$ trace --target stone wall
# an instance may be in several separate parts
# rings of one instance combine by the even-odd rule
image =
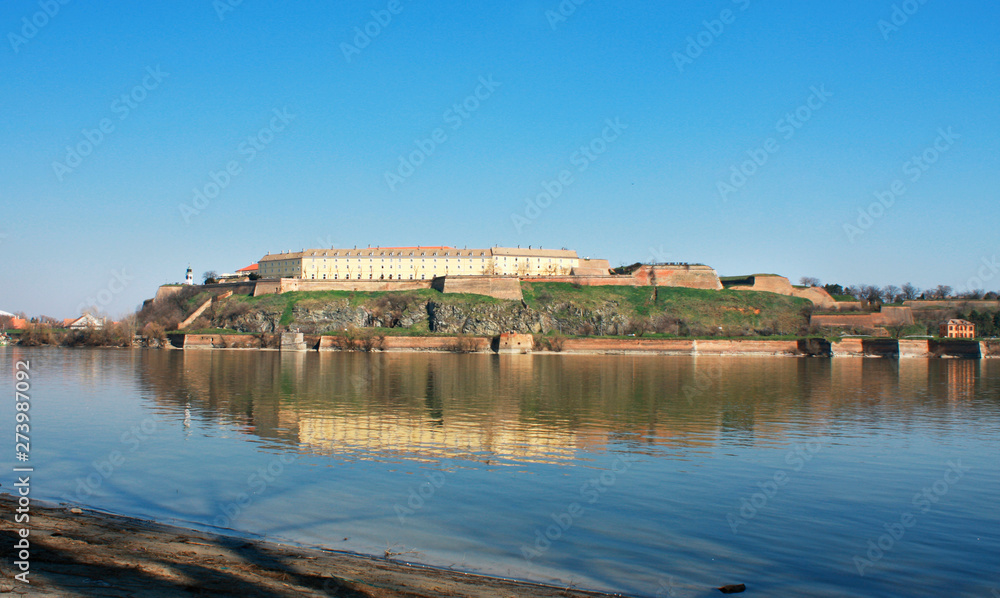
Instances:
[[[180,285],[163,285],[158,288],[153,300],[154,304],[160,303],[167,298],[180,292],[185,287]]]
[[[928,340],[910,339],[900,339],[898,342],[898,353],[900,358],[919,358],[928,357],[930,353]]]
[[[786,277],[771,275],[757,275],[750,277],[753,281],[753,285],[739,285],[728,287],[733,290],[768,292],[807,299],[817,306],[823,309],[839,309],[838,302],[824,289],[819,287],[799,288],[794,287]]]
[[[605,259],[579,259],[579,266],[572,268],[571,275],[600,276],[604,276],[609,275],[610,269],[610,263]]]
[[[533,335],[529,334],[511,333],[502,333],[499,337],[497,348],[497,353],[529,353],[533,350],[534,340]]]
[[[798,340],[784,341],[746,340],[695,340],[694,345],[695,353],[699,355],[736,355],[740,354],[761,355],[792,355],[799,354]]]
[[[577,284],[583,286],[639,286],[634,277],[630,275],[588,275],[576,276],[569,275],[563,276],[527,277],[521,280],[525,282],[553,282]]]
[[[389,352],[396,351],[439,351],[452,352],[459,348],[463,351],[485,352],[490,350],[492,341],[490,337],[475,336],[463,337],[421,337],[399,336],[385,336],[381,350]],[[318,351],[335,351],[340,350],[337,345],[337,338],[333,336],[323,336],[319,338]]]
[[[937,309],[941,310],[950,309],[958,309],[963,311],[973,309],[981,311],[986,310],[994,311],[1000,309],[1000,301],[994,300],[965,300],[958,299],[954,300],[909,300],[903,302],[903,306],[915,309]]]
[[[810,325],[828,327],[843,327],[866,328],[873,328],[877,325],[873,317],[876,314],[870,313],[862,314],[820,314],[812,315],[810,319]]]
[[[668,287],[676,287],[721,290],[723,286],[716,271],[709,266],[682,264],[671,264],[669,265],[645,265],[637,269],[633,274],[640,285],[650,285]]]
[[[470,276],[448,276],[435,278],[432,282],[432,287],[444,293],[466,293],[484,295],[500,299],[515,300],[522,300],[523,296],[521,291],[520,280],[516,277]]]
[[[816,314],[811,316],[810,325],[830,327],[872,328],[890,326],[904,326],[914,324],[912,310],[908,307],[901,307],[883,306],[880,312],[876,312],[856,314],[852,313],[842,314]]]

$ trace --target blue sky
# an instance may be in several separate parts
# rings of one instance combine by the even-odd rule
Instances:
[[[233,271],[271,252],[332,245],[564,246],[616,264],[655,260],[708,263],[723,275],[770,272],[831,282],[964,287],[976,276],[987,290],[1000,289],[1000,273],[984,266],[998,255],[1000,144],[1000,5],[979,1],[768,3],[752,0],[657,3],[557,0],[475,4],[452,1],[270,2],[262,0],[102,3],[10,0],[0,7],[0,108],[0,269],[0,309],[67,317],[94,300],[113,316],[132,310],[160,284],[181,280],[185,269]]]

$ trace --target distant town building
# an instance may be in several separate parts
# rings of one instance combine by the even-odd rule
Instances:
[[[428,280],[442,276],[515,276],[524,277],[573,275],[578,270],[608,274],[609,266],[607,260],[580,259],[575,251],[563,249],[493,247],[486,249],[460,249],[446,246],[414,247],[370,247],[362,249],[311,249],[302,251],[265,255],[259,262],[259,274],[261,278],[296,278],[312,280]]]
[[[186,274],[184,285],[192,285],[194,284],[192,267],[191,269],[190,265],[187,269]]]
[[[975,338],[975,325],[967,320],[957,319],[951,319],[946,322],[941,324],[939,328],[939,336],[947,338]]]
[[[72,330],[75,330],[91,328],[102,328],[106,325],[106,321],[91,314],[84,314],[84,315],[70,322],[66,327]]]

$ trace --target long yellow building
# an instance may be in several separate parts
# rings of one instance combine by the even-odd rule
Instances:
[[[259,262],[259,274],[261,278],[295,278],[311,280],[429,280],[441,276],[563,276],[571,274],[582,265],[589,268],[607,268],[607,260],[581,260],[573,250],[559,249],[494,247],[487,249],[460,249],[445,246],[419,247],[371,247],[360,249],[316,249],[265,255]]]

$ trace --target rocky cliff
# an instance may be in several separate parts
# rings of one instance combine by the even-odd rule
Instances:
[[[620,335],[653,332],[684,335],[795,334],[809,322],[803,311],[806,301],[764,293],[743,293],[689,289],[641,289],[624,287],[576,288],[567,284],[550,283],[524,286],[524,300],[503,300],[471,295],[445,294],[430,290],[396,293],[288,293],[262,298],[232,298],[206,316],[206,327],[231,329],[243,332],[270,333],[289,327],[308,333],[322,333],[354,328],[398,328],[416,332],[480,335],[495,335],[505,332],[540,333],[558,332],[569,335]]]

